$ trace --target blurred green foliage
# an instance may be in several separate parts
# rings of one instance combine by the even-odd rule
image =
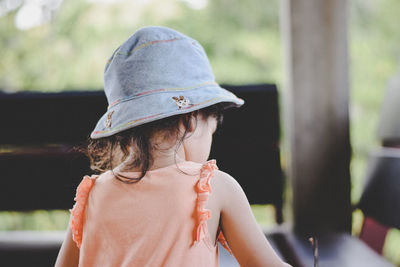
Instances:
[[[59,230],[63,230],[67,229],[68,224],[69,220],[69,212],[62,210],[54,210],[50,211],[44,210],[37,210],[39,211],[25,212],[0,212],[0,231],[27,230],[44,230],[48,231]]]
[[[166,0],[142,1],[125,1],[114,4],[90,3],[80,0],[64,1],[50,23],[25,31],[18,30],[14,24],[15,10],[0,19],[0,52],[3,59],[0,63],[0,88],[6,91],[32,90],[47,91],[102,89],[102,73],[106,61],[111,55],[115,48],[140,27],[154,24],[168,26],[183,32],[200,41],[204,46],[209,56],[219,82],[239,83],[254,82],[272,82],[280,80],[280,50],[278,24],[277,1],[270,1],[269,6],[264,8],[264,1],[236,1],[232,3],[225,1],[211,1],[206,9],[194,10],[182,1]]]
[[[102,89],[102,74],[105,63],[115,48],[139,28],[146,25],[163,25],[177,29],[196,39],[204,46],[212,64],[218,82],[232,84],[258,83],[271,82],[280,85],[284,75],[282,65],[281,43],[279,29],[279,1],[254,0],[250,1],[238,0],[213,0],[203,9],[192,9],[186,0],[146,0],[122,1],[112,4],[99,3],[80,0],[65,0],[49,22],[37,27],[23,31],[16,28],[15,19],[18,9],[10,12],[0,18],[0,90],[11,92],[27,90],[45,91],[81,90]],[[376,129],[385,87],[388,79],[398,71],[400,51],[400,17],[398,13],[400,9],[400,0],[349,0],[349,30],[351,126],[351,140],[353,149],[352,172],[352,200],[355,204],[360,196],[369,151],[380,142],[376,136]],[[62,229],[66,226],[68,213],[59,211],[53,214],[41,211],[20,216],[14,213],[6,212],[0,213],[0,230],[25,229]],[[399,232],[394,230],[388,239],[390,244],[385,249],[387,256],[394,262],[400,263],[399,250],[389,248],[399,247]],[[269,225],[270,219],[264,218],[264,214],[273,214],[260,207],[252,207],[261,224]],[[361,223],[357,218],[356,227]]]

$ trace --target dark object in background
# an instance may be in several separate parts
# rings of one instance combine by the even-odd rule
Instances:
[[[364,189],[358,206],[364,213],[364,220],[360,238],[378,253],[382,254],[384,244],[387,232],[391,228],[395,228],[400,229],[400,149],[396,148],[380,148],[371,153]]]
[[[282,223],[283,187],[284,187],[280,161],[280,129],[278,99],[277,88],[273,85],[254,85],[252,86],[225,86],[223,87],[233,92],[239,97],[245,99],[245,103],[240,109],[229,109],[224,112],[224,121],[214,138],[210,158],[215,158],[220,169],[225,171],[232,175],[242,186],[251,204],[274,204],[276,211],[276,219],[278,223]]]
[[[34,93],[0,94],[0,113],[4,114],[2,123],[6,126],[0,132],[0,144],[17,148],[11,152],[0,154],[0,168],[4,178],[0,180],[0,187],[9,189],[0,196],[0,210],[66,209],[71,207],[73,193],[82,176],[90,172],[88,160],[72,147],[84,144],[87,137],[94,127],[97,120],[104,112],[107,106],[103,92],[67,92],[65,93]],[[247,101],[243,108],[227,110],[220,134],[216,136],[210,157],[217,159],[219,167],[237,179],[247,193],[250,203],[259,204],[272,203],[278,207],[278,222],[282,221],[281,213],[283,186],[279,149],[279,120],[277,91],[275,85],[258,85],[254,86],[224,86]]]
[[[2,115],[2,131],[0,131],[0,144],[24,146],[31,145],[60,144],[66,144],[73,145],[80,144],[85,141],[87,137],[93,129],[97,121],[104,113],[107,109],[108,105],[103,91],[94,91],[92,92],[72,92],[50,93],[25,92],[12,94],[0,93],[0,111]]]
[[[358,206],[363,212],[365,216],[369,216],[390,227],[400,229],[400,149],[390,148],[380,148],[372,153],[369,162],[369,167],[363,192]]]
[[[8,148],[9,152],[0,152],[0,171],[2,175],[0,182],[0,187],[5,189],[0,195],[0,210],[15,210],[19,211],[41,209],[70,209],[73,204],[73,197],[77,186],[83,175],[90,173],[89,162],[84,155],[74,150],[73,147],[84,143],[94,124],[107,106],[103,92],[72,92],[70,93],[32,93],[0,94],[0,112],[4,113],[3,120],[4,126],[0,132],[0,145]]]

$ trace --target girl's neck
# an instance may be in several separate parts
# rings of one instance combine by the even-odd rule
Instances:
[[[166,167],[171,165],[185,161],[185,154],[184,149],[182,145],[178,145],[174,139],[171,143],[165,140],[164,138],[157,137],[153,139],[156,143],[156,149],[154,149],[152,153],[153,163],[149,170],[154,170],[160,168]],[[161,140],[161,142],[157,142]]]
[[[185,156],[183,149],[178,149],[178,151],[175,151],[175,149],[170,149],[172,150],[157,150],[153,152],[153,163],[149,170],[153,170],[165,167],[179,163],[185,161]]]
[[[185,153],[183,147],[184,146],[181,146],[177,149],[175,145],[171,146],[165,144],[163,145],[158,145],[156,149],[153,150],[152,155],[153,162],[149,169],[149,170],[153,170],[166,167],[169,166],[185,161]],[[128,170],[125,169],[124,171],[135,172],[141,172],[141,168],[135,168],[135,167]],[[123,171],[124,167],[120,165],[118,166],[123,168],[122,169]]]

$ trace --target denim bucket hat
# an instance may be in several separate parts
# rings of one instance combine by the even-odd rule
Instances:
[[[175,115],[187,113],[218,103],[226,103],[225,107],[239,107],[245,102],[217,84],[204,49],[197,41],[183,34],[169,28],[152,26],[143,28],[137,31],[116,50],[107,63],[104,72],[104,89],[109,105],[106,113],[101,117],[91,135],[91,139],[106,137],[133,127],[150,122]]]

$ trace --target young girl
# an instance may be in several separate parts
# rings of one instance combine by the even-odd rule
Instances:
[[[218,170],[214,160],[207,161],[209,155],[213,134],[222,118],[221,111],[232,106],[240,107],[244,102],[214,82],[214,77],[205,52],[198,42],[176,31],[163,27],[147,27],[139,30],[116,50],[106,65],[104,77],[105,91],[109,104],[108,110],[99,121],[91,135],[88,153],[94,170],[99,171],[101,175],[85,176],[78,187],[67,236],[60,250],[56,266],[218,266],[218,241],[235,256],[241,266],[289,266],[280,260],[269,244],[255,220],[246,197],[238,183],[230,175]]]

